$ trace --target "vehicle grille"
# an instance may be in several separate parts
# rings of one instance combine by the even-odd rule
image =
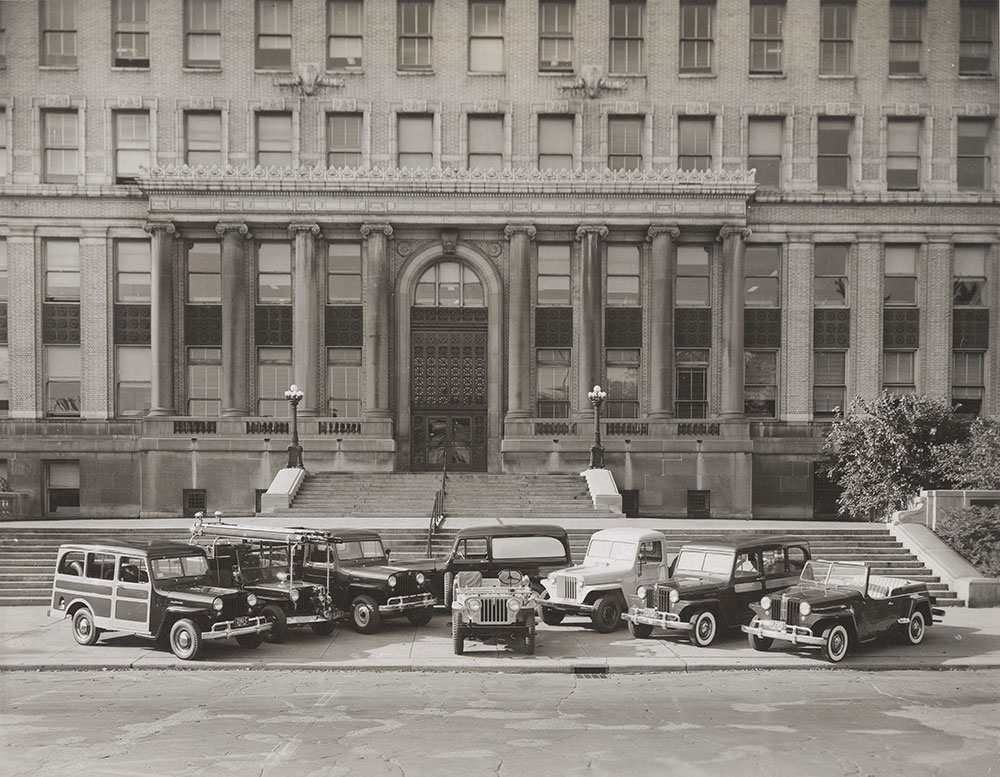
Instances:
[[[670,588],[661,588],[656,590],[658,594],[656,604],[656,608],[658,612],[670,612],[670,607],[669,596],[670,592]]]
[[[418,594],[418,587],[414,575],[410,573],[396,573],[397,585],[391,591],[390,596],[406,596]]]
[[[503,598],[482,598],[478,622],[484,624],[502,624],[507,622],[507,599]]]
[[[238,596],[222,596],[224,605],[222,610],[218,615],[218,620],[222,620],[226,621],[234,619],[238,615],[244,615],[248,613],[249,608],[246,602],[246,594],[244,593]]]
[[[779,599],[773,599],[771,604],[770,615],[771,619],[786,622],[799,619],[799,602],[795,600],[789,600],[786,596]]]
[[[577,596],[577,579],[566,576],[562,576],[558,578],[557,594],[558,598],[576,600]]]

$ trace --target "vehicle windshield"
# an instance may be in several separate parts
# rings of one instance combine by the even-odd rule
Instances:
[[[617,561],[632,561],[636,558],[637,543],[594,539],[590,542],[584,562],[590,561],[602,563]]]
[[[849,587],[863,592],[866,586],[868,571],[866,567],[835,562],[809,560],[806,564],[801,574],[801,580],[822,585]]]
[[[167,580],[185,577],[198,577],[208,574],[208,563],[206,557],[201,555],[186,555],[188,556],[168,557],[151,559],[150,563],[154,577],[158,580]]]
[[[728,579],[732,571],[734,562],[734,553],[730,552],[682,549],[677,557],[673,572],[674,576],[681,575],[721,578]]]
[[[288,555],[289,549],[287,545],[260,545],[240,547],[236,550],[244,585],[250,585],[264,583],[283,582],[288,580],[287,576],[290,570]]]
[[[381,540],[372,540],[341,542],[335,543],[336,554],[340,561],[347,564],[384,563],[385,555]]]

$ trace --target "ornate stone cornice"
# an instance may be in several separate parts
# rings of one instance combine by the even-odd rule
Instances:
[[[731,236],[737,236],[745,241],[751,236],[752,230],[748,227],[744,227],[729,225],[725,225],[720,229],[717,240],[722,241]]]
[[[250,239],[252,235],[247,224],[243,222],[220,222],[216,224],[215,231],[220,235],[224,236],[227,232],[234,231],[246,239]]]
[[[657,235],[666,234],[672,239],[676,240],[679,236],[680,232],[679,228],[675,226],[659,225],[651,225],[647,230],[647,240],[653,240]]]
[[[513,235],[517,233],[521,233],[526,234],[529,240],[533,240],[537,233],[536,227],[532,224],[509,224],[504,227],[504,235],[505,239],[510,240]]]
[[[288,232],[293,238],[300,232],[308,232],[317,237],[320,234],[321,230],[318,224],[314,223],[290,223],[287,228]]]
[[[156,231],[160,231],[161,230],[167,234],[172,235],[176,233],[176,228],[175,223],[163,221],[151,221],[145,223],[142,228],[147,233],[151,235]]]
[[[387,223],[370,223],[366,224],[361,224],[360,231],[363,238],[367,239],[372,232],[380,232],[387,238],[391,237],[393,233],[393,227]]]
[[[577,227],[576,234],[576,240],[582,240],[587,234],[595,233],[601,238],[605,238],[609,233],[607,226],[598,224],[584,224]]]

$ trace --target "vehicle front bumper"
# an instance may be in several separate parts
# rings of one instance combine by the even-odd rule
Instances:
[[[244,625],[237,626],[236,624],[240,619],[215,623],[210,630],[201,634],[203,640],[225,639],[250,634],[269,632],[271,628],[270,620],[262,616],[248,616]]]
[[[390,597],[385,604],[379,606],[379,614],[389,614],[403,612],[418,609],[425,609],[429,607],[433,607],[435,603],[435,599],[432,593],[427,592],[416,595]]]
[[[693,624],[681,620],[679,615],[674,613],[662,613],[653,608],[631,607],[624,616],[625,621],[652,626],[664,629],[670,629],[690,631]]]
[[[546,599],[539,601],[542,607],[574,614],[592,614],[595,610],[595,606],[590,604],[586,604],[573,601],[554,599]]]
[[[769,638],[792,642],[794,644],[802,644],[820,646],[826,641],[820,636],[815,636],[808,627],[790,625],[782,621],[764,620],[759,620],[755,623],[741,626],[743,632],[762,638]]]

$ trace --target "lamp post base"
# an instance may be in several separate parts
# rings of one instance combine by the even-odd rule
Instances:
[[[288,459],[287,467],[292,468],[303,469],[304,467],[302,454],[303,450],[302,446],[297,443],[292,443],[287,447]]]
[[[602,446],[595,444],[590,448],[590,461],[589,466],[591,469],[606,468],[604,454],[604,450]]]

